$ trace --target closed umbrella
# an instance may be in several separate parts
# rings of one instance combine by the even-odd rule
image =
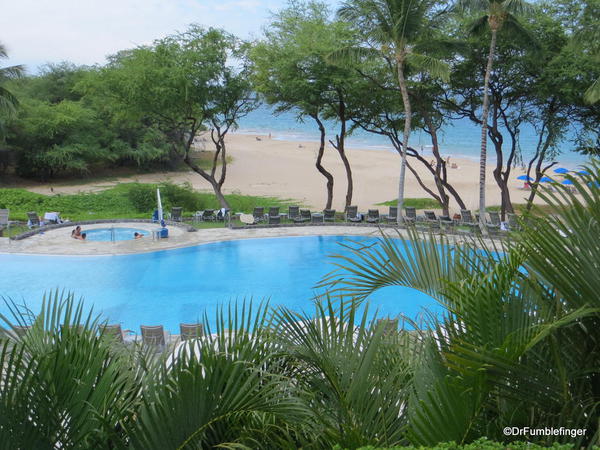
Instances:
[[[157,194],[158,212],[158,220],[161,221],[163,220],[163,210],[160,193],[160,191],[157,187]]]
[[[569,170],[565,168],[556,168],[555,170],[554,168],[554,173],[560,174],[564,174],[569,172]]]

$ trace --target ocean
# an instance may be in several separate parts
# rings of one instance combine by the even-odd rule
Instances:
[[[267,105],[262,105],[240,121],[237,133],[248,134],[266,134],[271,133],[273,139],[292,141],[319,141],[319,132],[313,120],[308,118],[303,121],[299,121],[296,113],[292,111],[276,114],[273,108]],[[438,136],[441,153],[443,157],[451,156],[479,160],[481,128],[472,123],[468,118],[453,121],[441,129]],[[347,139],[347,148],[360,148],[384,151],[395,151],[386,137],[367,132],[363,130],[356,130]],[[564,140],[560,145],[562,153],[556,158],[564,166],[573,169],[586,162],[588,157],[575,152],[573,142],[576,130],[572,129],[567,134]],[[538,137],[532,125],[524,124],[520,133],[520,145],[525,164],[535,152]],[[429,135],[419,130],[415,130],[411,133],[410,144],[413,148],[421,150],[425,156],[431,155],[431,144]],[[334,140],[336,132],[339,127],[335,121],[325,121],[327,139]],[[495,162],[496,158],[492,143],[488,140],[488,162]],[[505,141],[509,140],[509,134],[505,132]]]

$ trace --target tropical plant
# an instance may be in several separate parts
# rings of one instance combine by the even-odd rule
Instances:
[[[24,74],[24,67],[21,65],[13,65],[15,66],[0,67],[0,137],[3,137],[4,126],[5,118],[13,115],[19,102],[17,98],[5,85],[7,81],[19,78]],[[5,46],[0,43],[0,60],[7,58],[8,56]]]
[[[404,108],[405,115],[398,194],[398,224],[403,222],[403,211],[407,148],[410,135],[412,112],[406,73],[408,67],[443,78],[448,78],[449,72],[447,66],[438,60],[422,53],[423,36],[427,32],[428,16],[435,2],[428,0],[348,0],[339,8],[338,13],[341,18],[355,25],[365,40],[366,47],[353,50],[358,55],[368,55],[374,53],[387,59],[395,68]]]
[[[490,26],[491,37],[486,69],[485,70],[484,87],[482,109],[482,125],[481,140],[479,194],[479,214],[482,231],[485,227],[485,204],[487,145],[489,102],[489,84],[492,70],[498,32],[503,29],[526,36],[527,34],[518,21],[517,17],[524,14],[530,9],[530,5],[523,0],[459,0],[457,4],[458,8],[473,14],[481,14],[470,27],[472,32],[480,33],[486,26]]]
[[[385,237],[373,248],[355,248],[353,256],[337,257],[339,268],[322,282],[338,293],[363,299],[382,287],[396,285],[408,286],[428,293],[447,309],[441,318],[431,317],[429,332],[422,331],[425,349],[413,373],[414,387],[409,406],[409,437],[413,443],[427,445],[453,440],[459,443],[468,443],[480,436],[505,441],[502,430],[507,425],[536,428],[551,427],[587,428],[585,436],[564,436],[557,440],[578,445],[590,445],[599,443],[600,393],[600,340],[593,330],[600,326],[600,280],[596,274],[600,261],[600,246],[596,237],[600,231],[600,163],[596,162],[588,170],[592,175],[578,179],[572,178],[576,194],[563,187],[541,194],[557,214],[551,217],[523,220],[523,233],[497,246],[483,240],[456,242],[443,238],[424,238],[413,232],[408,240]],[[529,439],[548,444],[558,439],[530,436]]]

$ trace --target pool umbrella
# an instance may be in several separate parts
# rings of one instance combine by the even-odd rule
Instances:
[[[554,168],[554,173],[560,174],[564,174],[569,172],[569,170],[565,168],[556,168],[555,170]]]
[[[572,185],[575,183],[571,180],[567,179],[562,182],[563,185]]]
[[[533,178],[526,175],[522,175],[516,178],[519,180],[530,181],[534,181],[534,179]]]
[[[593,181],[595,182],[590,182],[589,181],[588,186],[593,187],[600,187],[600,182],[598,181]]]
[[[554,180],[548,177],[545,176],[541,178],[540,182],[544,182],[545,183],[550,182],[554,182]]]
[[[580,170],[582,171],[578,171],[577,174],[579,175],[586,176],[584,175],[589,175],[589,172],[585,170]]]
[[[157,187],[157,194],[158,212],[158,220],[161,221],[163,220],[163,210],[160,193],[160,191]]]

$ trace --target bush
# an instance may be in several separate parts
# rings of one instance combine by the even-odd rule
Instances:
[[[540,450],[548,448],[555,450],[569,450],[573,449],[573,445],[569,444],[560,444],[556,443],[550,447],[542,446],[525,442],[514,442],[506,444],[492,441],[485,438],[481,438],[469,444],[459,445],[454,442],[440,443],[433,447],[415,446],[377,447],[369,446],[361,447],[357,450]],[[347,450],[337,445],[333,450]]]
[[[127,191],[127,197],[136,212],[146,212],[151,210],[157,205],[156,192],[156,188],[152,185],[135,183],[128,186]]]

